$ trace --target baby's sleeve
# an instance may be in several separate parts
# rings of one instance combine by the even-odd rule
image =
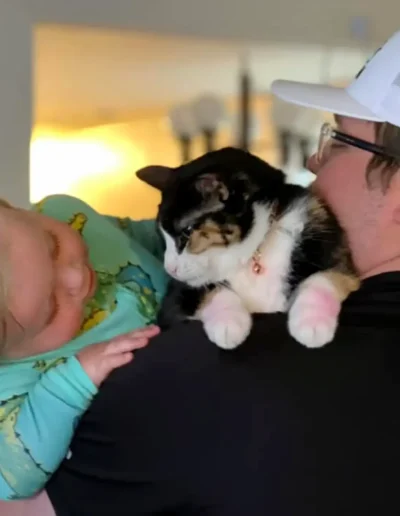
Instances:
[[[66,456],[78,421],[89,406],[94,396],[97,392],[97,388],[92,382],[76,358],[72,357],[65,362],[43,373],[39,380],[26,395],[3,402],[0,413],[0,499],[7,500],[28,498],[41,490]]]

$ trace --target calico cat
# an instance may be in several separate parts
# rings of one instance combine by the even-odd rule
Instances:
[[[288,330],[299,343],[311,348],[323,346],[334,338],[341,304],[351,292],[358,289],[359,281],[352,260],[345,233],[328,207],[309,189],[285,183],[284,173],[258,158],[240,149],[226,148],[208,154],[176,170],[164,169],[166,179],[161,187],[162,197],[158,215],[158,223],[166,244],[164,264],[171,281],[159,314],[159,324],[163,329],[179,321],[198,319],[202,321],[208,338],[223,349],[231,349],[241,344],[249,334],[252,324],[252,313],[288,312]]]

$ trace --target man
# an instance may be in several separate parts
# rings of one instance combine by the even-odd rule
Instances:
[[[310,161],[310,169],[318,175],[314,187],[325,197],[347,231],[358,268],[364,280],[361,288],[346,301],[335,341],[320,350],[308,350],[288,337],[285,314],[257,315],[253,332],[246,343],[233,352],[224,352],[208,342],[199,323],[180,326],[160,336],[138,354],[134,364],[117,371],[109,380],[80,424],[72,449],[72,457],[66,461],[49,485],[48,493],[58,515],[159,515],[278,516],[393,516],[399,514],[398,497],[400,450],[400,174],[400,31],[381,48],[346,90],[281,81],[274,83],[273,92],[285,100],[336,114],[337,129],[323,127],[318,152]]]

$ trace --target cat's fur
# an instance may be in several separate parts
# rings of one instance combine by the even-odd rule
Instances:
[[[289,333],[298,341],[308,347],[320,347],[332,340],[335,333],[342,301],[360,285],[351,257],[345,233],[328,207],[308,189],[295,185],[286,184],[284,174],[250,153],[229,148],[214,152],[178,169],[162,189],[162,199],[159,207],[158,222],[166,243],[165,268],[172,278],[159,315],[159,324],[164,328],[182,320],[200,319],[209,338],[219,346],[226,349],[234,348],[245,340],[251,330],[253,313],[288,312]],[[258,249],[263,270],[258,276],[253,269],[253,258]]]

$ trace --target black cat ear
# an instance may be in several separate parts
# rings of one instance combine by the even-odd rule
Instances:
[[[210,173],[199,175],[199,177],[196,180],[196,189],[201,193],[203,197],[207,198],[214,197],[218,197],[222,201],[226,201],[229,196],[229,191],[227,187],[224,182],[220,180],[216,174]]]
[[[176,170],[172,168],[161,166],[147,166],[137,171],[136,175],[140,180],[161,191],[163,191],[173,178],[176,174]]]

